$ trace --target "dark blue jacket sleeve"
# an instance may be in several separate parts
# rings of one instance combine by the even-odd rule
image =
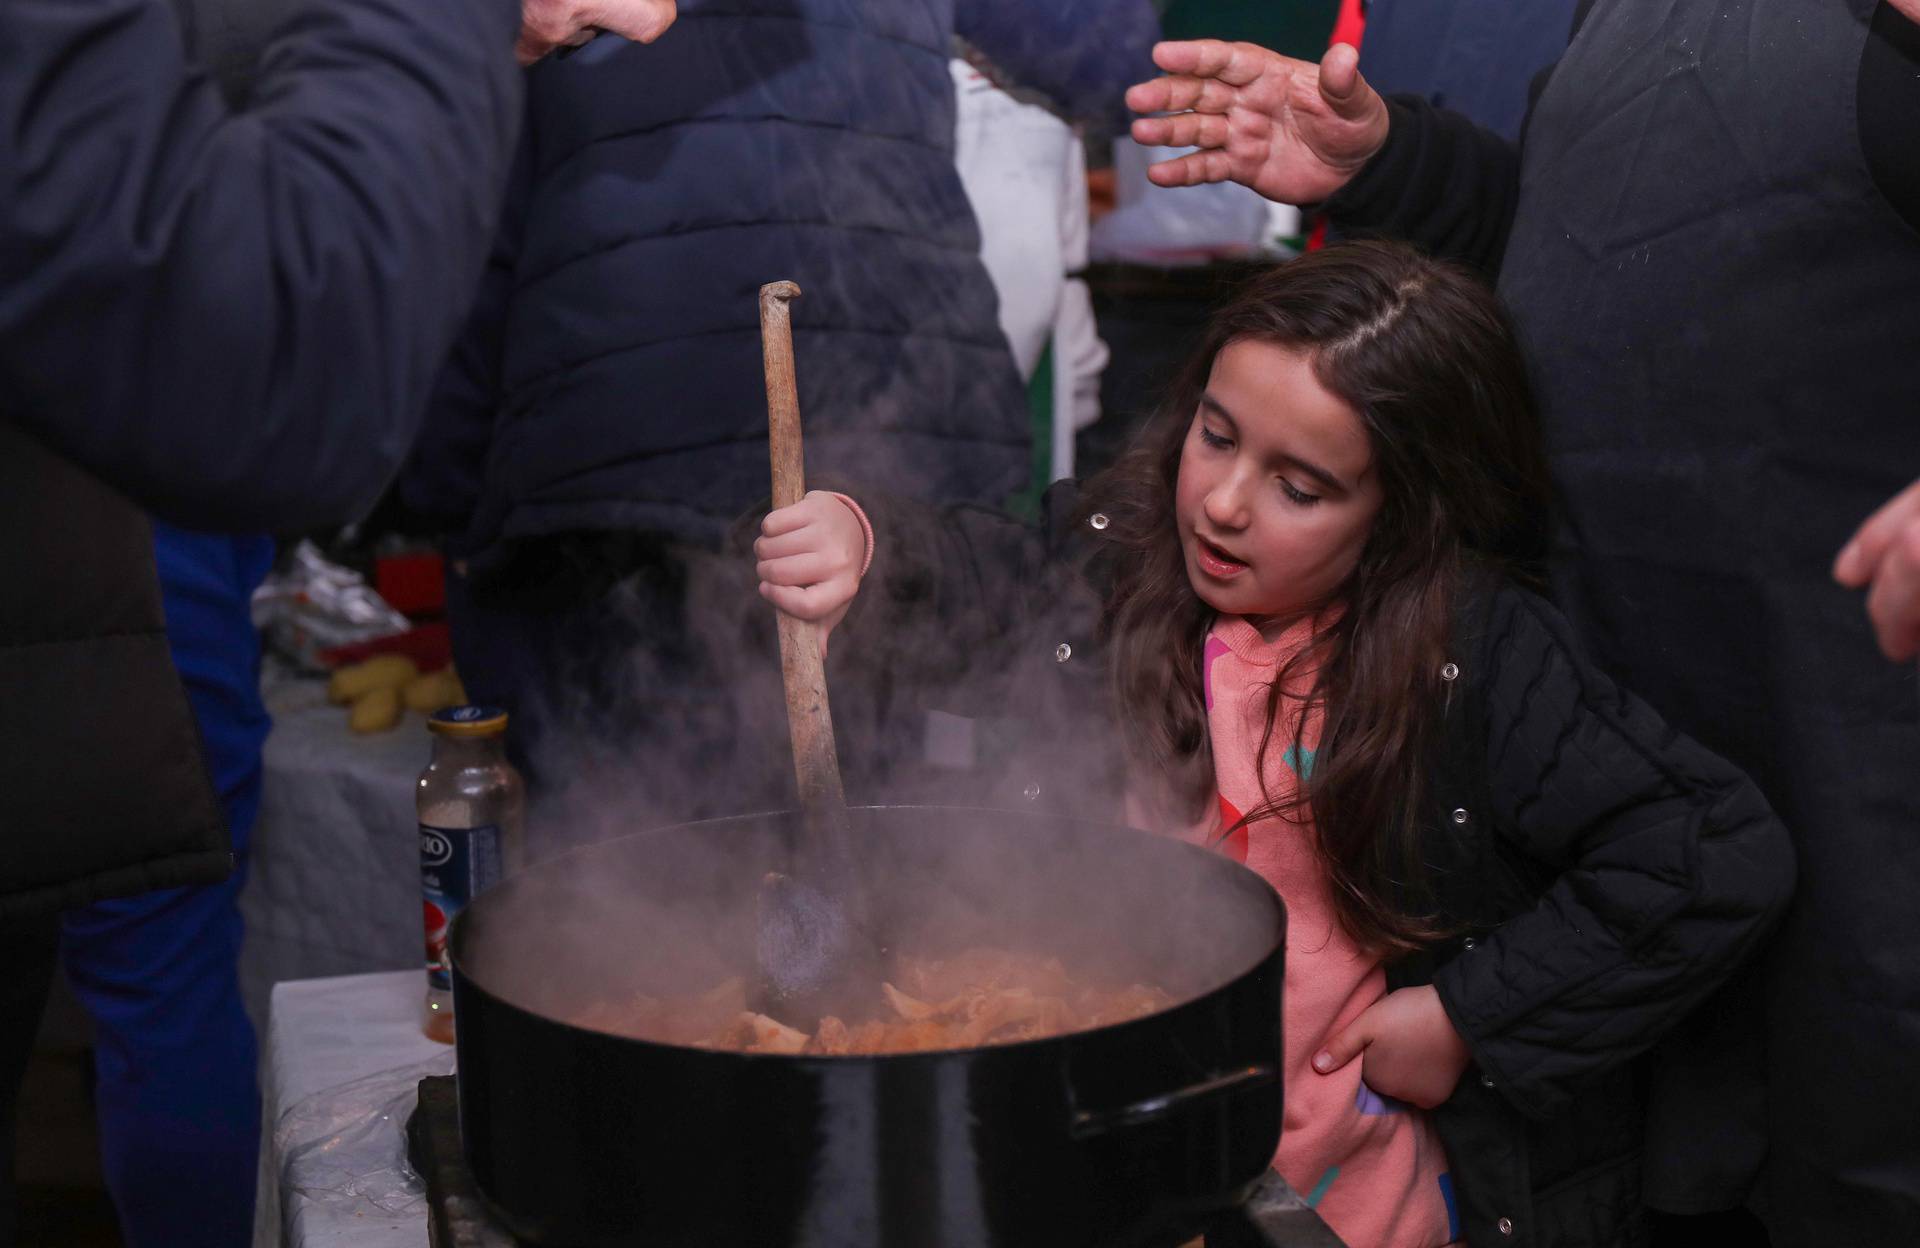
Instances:
[[[434,386],[418,440],[394,487],[393,498],[408,528],[448,538],[448,553],[459,555],[469,553],[461,538],[470,528],[483,495],[501,394],[501,372],[507,318],[510,312],[531,187],[531,154],[525,141],[515,159],[498,232],[468,320]]]
[[[373,499],[398,467],[477,282],[490,242],[519,117],[520,77],[511,53],[519,16],[517,0],[329,0],[308,6],[267,54],[245,113],[231,113],[211,79],[188,66],[168,0],[8,0],[0,27],[0,351],[0,418],[12,419],[163,518],[192,527],[295,530],[349,518]]]
[[[1016,84],[1050,97],[1065,114],[1116,133],[1125,129],[1129,118],[1123,99],[1126,88],[1157,75],[1150,54],[1160,34],[1159,20],[1149,0],[955,0],[956,33],[979,50]]]

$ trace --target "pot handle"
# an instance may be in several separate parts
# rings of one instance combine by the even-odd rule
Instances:
[[[1261,1063],[1220,1074],[1206,1080],[1111,1110],[1074,1112],[1069,1130],[1072,1138],[1079,1140],[1107,1133],[1114,1130],[1161,1120],[1196,1104],[1272,1082],[1279,1077],[1274,1065]]]

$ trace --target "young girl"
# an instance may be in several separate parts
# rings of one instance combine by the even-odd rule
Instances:
[[[835,654],[1023,709],[1027,731],[999,760],[1024,801],[1061,800],[1083,815],[1096,794],[1123,794],[1135,819],[1201,839],[1260,871],[1289,905],[1284,1019],[1286,1116],[1275,1167],[1354,1248],[1431,1248],[1444,1243],[1613,1246],[1640,1242],[1641,1099],[1630,1063],[1750,956],[1786,904],[1794,870],[1787,836],[1747,778],[1664,723],[1581,658],[1554,610],[1512,580],[1539,552],[1546,479],[1519,353],[1494,297],[1467,275],[1397,246],[1363,243],[1309,255],[1263,275],[1216,317],[1166,413],[1132,456],[1084,488],[1055,486],[1038,534],[978,508],[937,512],[876,494],[818,495],[766,517],[756,549],[763,594],[782,609],[833,628],[860,594]]]

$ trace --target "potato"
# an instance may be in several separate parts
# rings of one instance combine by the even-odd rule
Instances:
[[[354,733],[370,734],[389,730],[399,722],[402,712],[399,690],[392,686],[384,686],[368,691],[352,703],[349,713],[349,726]]]
[[[428,713],[441,708],[440,700],[444,687],[440,673],[428,673],[419,676],[407,683],[401,690],[401,699],[407,710]]]
[[[330,701],[337,704],[353,703],[370,691],[381,688],[397,689],[419,675],[414,660],[402,655],[384,654],[336,671],[329,680],[328,695]]]
[[[407,709],[429,714],[450,707],[465,704],[465,692],[452,668],[448,667],[435,672],[424,674],[407,683],[402,690],[402,699]]]

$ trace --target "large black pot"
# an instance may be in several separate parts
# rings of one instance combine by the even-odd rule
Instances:
[[[583,1006],[625,994],[688,996],[752,967],[752,895],[764,870],[781,863],[794,820],[782,814],[722,820],[636,835],[547,861],[476,900],[457,920],[451,939],[463,1148],[478,1183],[503,1220],[525,1240],[574,1248],[818,1245],[824,1248],[1178,1244],[1242,1199],[1266,1170],[1281,1132],[1280,1007],[1285,917],[1279,898],[1258,876],[1212,853],[1141,833],[1009,812],[928,808],[854,810],[864,869],[885,885],[879,905],[896,949],[936,953],[985,944],[1056,954],[1070,967],[1163,986],[1179,1004],[1130,1023],[1010,1045],[906,1055],[830,1057],[752,1055],[642,1042],[569,1024]]]

